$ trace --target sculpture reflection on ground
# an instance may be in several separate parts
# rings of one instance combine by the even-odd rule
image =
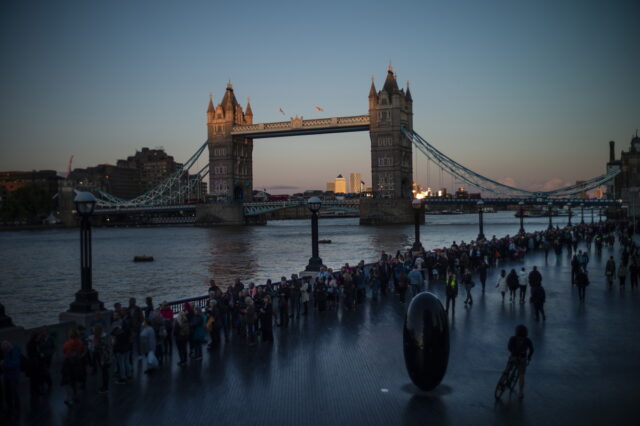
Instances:
[[[411,300],[405,319],[403,340],[405,364],[410,377],[414,384],[424,391],[429,391],[435,388],[442,380],[446,372],[449,355],[449,338],[448,319],[442,304],[434,294],[423,291]]]

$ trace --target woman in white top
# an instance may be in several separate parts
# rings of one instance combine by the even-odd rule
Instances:
[[[501,293],[502,297],[502,302],[504,302],[505,295],[508,290],[506,272],[503,268],[503,270],[501,270],[496,284],[496,288],[498,288]]]

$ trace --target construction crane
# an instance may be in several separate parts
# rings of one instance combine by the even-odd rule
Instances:
[[[75,156],[71,155],[69,160],[68,165],[66,178],[67,180],[70,176],[72,168],[72,164],[74,157]]]

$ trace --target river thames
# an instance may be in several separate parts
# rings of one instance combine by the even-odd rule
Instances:
[[[145,296],[152,296],[155,303],[204,294],[211,278],[221,285],[231,284],[235,278],[259,284],[304,270],[311,254],[310,241],[310,222],[306,220],[271,221],[265,226],[203,228],[195,227],[121,228],[93,228],[93,286],[99,293],[100,300],[110,309],[116,301],[126,303],[129,297],[136,297],[141,305]],[[79,234],[77,229],[5,232],[0,234],[0,299],[17,325],[28,327],[57,322],[58,314],[67,309],[80,285]],[[370,262],[378,258],[382,250],[392,253],[413,244],[413,225],[371,227],[358,225],[358,218],[320,219],[319,228],[320,239],[330,239],[332,244],[320,244],[320,255],[326,266],[337,268],[345,263]],[[474,214],[427,216],[427,224],[421,228],[421,240],[426,249],[448,246],[454,241],[471,241],[478,235],[478,217]],[[517,234],[519,222],[512,211],[484,214],[484,231],[487,238]],[[527,231],[547,229],[548,218],[527,218],[524,225]],[[155,257],[155,262],[135,263],[132,258],[137,255],[148,255]],[[565,225],[567,217],[553,217],[554,224]]]

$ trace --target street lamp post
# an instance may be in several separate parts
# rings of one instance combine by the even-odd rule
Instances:
[[[580,204],[581,212],[581,224],[583,225],[585,224],[584,219],[584,203],[582,203]]]
[[[312,197],[307,200],[307,205],[312,214],[311,220],[312,232],[312,255],[306,268],[306,271],[318,272],[323,267],[322,260],[319,256],[318,239],[318,211],[320,210],[322,202],[320,198],[316,197]]]
[[[551,230],[553,229],[552,220],[552,208],[553,204],[552,202],[548,202],[548,212],[549,220],[548,229]]]
[[[524,203],[525,202],[521,201],[517,204],[519,204],[520,222],[520,227],[519,232],[520,234],[524,234],[525,233],[524,226],[524,222],[523,224],[524,218]]]
[[[92,287],[92,263],[91,230],[90,217],[94,210],[97,200],[94,195],[89,192],[78,192],[74,200],[75,205],[80,218],[80,244],[81,266],[81,288],[75,295],[75,301],[71,303],[68,312],[79,313],[88,313],[98,310],[103,311],[104,307],[103,303],[98,300],[98,293]]]
[[[412,251],[421,251],[422,247],[420,240],[420,217],[422,210],[422,202],[418,199],[413,199],[412,204],[414,211],[414,220],[415,218],[414,229],[415,233],[414,242],[412,249]]]
[[[477,202],[479,219],[479,233],[476,241],[480,241],[485,240],[485,236],[483,232],[483,208],[484,202],[481,200]]]
[[[568,210],[568,226],[571,227],[572,225],[572,206],[569,202],[569,204],[567,204]]]
[[[594,224],[594,210],[592,206],[591,211],[591,224]]]

